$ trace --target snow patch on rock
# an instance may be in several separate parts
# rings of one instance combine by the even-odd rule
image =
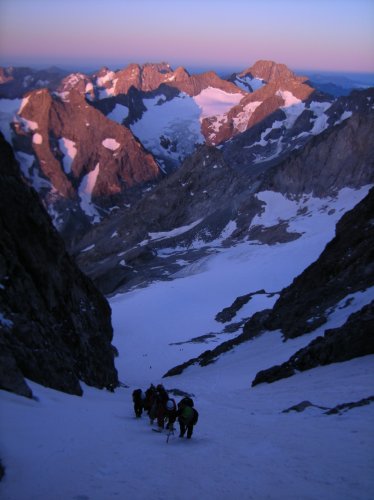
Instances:
[[[262,103],[262,101],[255,101],[249,103],[243,107],[243,111],[237,114],[235,118],[233,118],[233,122],[234,126],[235,129],[240,132],[244,132],[247,128],[248,123],[251,117],[255,111]]]
[[[63,161],[63,167],[66,174],[70,174],[71,170],[72,164],[77,153],[76,143],[69,139],[63,137],[58,140],[59,147],[64,156]]]
[[[92,202],[92,195],[100,169],[100,165],[98,162],[94,170],[93,170],[83,177],[78,190],[78,194],[80,198],[80,205],[82,209],[88,216],[93,217],[93,222],[96,223],[100,221],[100,217],[97,211]]]
[[[115,151],[120,147],[120,143],[119,143],[113,138],[107,138],[102,141],[102,145],[106,148],[110,150]]]
[[[41,134],[37,133],[36,132],[33,136],[33,143],[38,145],[42,144],[43,140],[43,138]]]
[[[286,128],[291,128],[300,114],[304,111],[305,107],[305,103],[304,103],[289,91],[283,90],[276,91],[276,95],[282,98],[284,102],[283,106],[280,107],[285,113],[287,117],[285,124]]]

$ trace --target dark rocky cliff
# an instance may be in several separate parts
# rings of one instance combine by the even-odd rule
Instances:
[[[262,185],[262,189],[267,189],[285,193],[289,196],[295,195],[300,196],[306,193],[312,193],[318,197],[328,196],[344,187],[351,187],[355,188],[373,182],[374,162],[374,147],[372,139],[374,131],[374,116],[372,112],[356,112],[351,118],[313,138],[306,144],[304,148],[291,154],[283,162],[267,172]]]
[[[108,303],[92,283],[78,268],[66,252],[62,239],[54,228],[35,191],[27,186],[23,181],[9,145],[0,137],[0,354],[0,387],[26,396],[33,395],[25,380],[29,379],[49,387],[73,394],[82,395],[81,382],[100,388],[118,384],[117,372],[114,366],[114,356],[115,350],[111,344],[112,337],[111,312]]]

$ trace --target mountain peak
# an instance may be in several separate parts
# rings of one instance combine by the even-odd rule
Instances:
[[[191,76],[189,72],[182,66],[179,66],[174,72],[175,76],[176,74],[176,79],[178,80],[187,78]]]
[[[159,73],[172,73],[173,71],[169,63],[164,62],[156,63],[152,63],[148,62],[146,63],[145,63],[140,66],[141,70],[151,70],[155,71]]]
[[[280,64],[270,60],[258,60],[254,65],[240,73],[240,77],[246,75],[249,73],[254,77],[264,80],[268,83],[274,81],[283,80],[287,80],[297,78],[295,74],[284,64]]]
[[[96,72],[92,75],[95,77],[103,76],[104,75],[111,71],[110,70],[107,66],[103,66],[99,69],[100,70]]]

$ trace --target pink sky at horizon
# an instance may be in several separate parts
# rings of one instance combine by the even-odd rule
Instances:
[[[68,0],[60,1],[36,0],[0,0],[0,65],[59,65],[99,67],[103,65],[120,67],[132,62],[140,63],[166,61],[173,66],[229,67],[246,68],[259,59],[270,59],[293,68],[331,71],[374,72],[374,0],[137,0]]]

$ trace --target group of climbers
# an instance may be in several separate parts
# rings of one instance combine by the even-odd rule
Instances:
[[[149,417],[151,426],[156,419],[158,428],[153,430],[161,432],[164,428],[170,432],[174,431],[174,424],[178,418],[180,430],[179,437],[183,438],[187,431],[187,438],[190,439],[192,437],[194,425],[197,423],[199,414],[195,408],[193,400],[189,397],[184,397],[177,405],[173,398],[170,398],[162,383],[155,387],[152,383],[149,388],[144,392],[140,389],[134,390],[132,394],[134,406],[134,411],[137,418],[141,417],[143,411],[147,413]]]

